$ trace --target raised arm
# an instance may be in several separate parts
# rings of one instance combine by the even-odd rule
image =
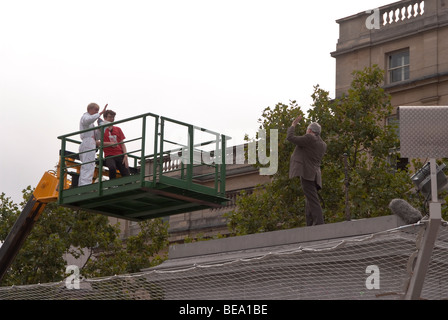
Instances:
[[[304,146],[308,144],[310,140],[308,136],[304,135],[305,136],[296,136],[295,133],[295,129],[298,123],[302,120],[302,116],[299,116],[293,121],[291,126],[288,128],[287,133],[287,140],[292,143],[298,146]]]

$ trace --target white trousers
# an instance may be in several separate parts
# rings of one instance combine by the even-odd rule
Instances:
[[[80,186],[87,185],[92,183],[95,167],[96,144],[94,138],[85,138],[82,142],[79,148],[79,152],[83,152],[89,150],[93,150],[88,152],[82,153],[79,155],[82,163],[80,173],[79,181],[78,185]]]

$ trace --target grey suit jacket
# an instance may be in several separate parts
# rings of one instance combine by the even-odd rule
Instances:
[[[322,179],[320,167],[321,165],[321,161],[326,151],[327,147],[326,143],[322,140],[320,136],[316,136],[312,134],[307,134],[303,136],[296,136],[294,133],[295,128],[291,126],[288,128],[287,135],[287,140],[296,145],[296,146],[290,160],[289,178],[297,177],[301,177],[306,180],[315,181],[321,189],[322,187]]]

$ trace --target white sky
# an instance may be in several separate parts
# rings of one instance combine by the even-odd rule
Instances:
[[[117,112],[117,120],[149,112],[190,123],[231,136],[231,145],[242,143],[245,132],[253,137],[258,127],[257,121],[265,107],[294,100],[306,110],[310,104],[314,85],[319,84],[334,96],[335,62],[329,53],[335,50],[339,31],[335,20],[394,2],[390,0],[339,1],[259,0],[172,0],[166,1],[140,0],[116,1],[80,0],[76,1],[56,0],[0,0],[0,130],[3,141],[0,156],[0,190],[17,202],[21,202],[21,191],[29,185],[35,187],[45,171],[52,170],[57,163],[60,146],[58,136],[78,130],[80,118],[89,102],[95,102]]]

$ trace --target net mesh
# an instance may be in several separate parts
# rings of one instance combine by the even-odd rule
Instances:
[[[135,274],[112,276],[107,278],[81,279],[78,288],[69,288],[65,281],[54,283],[23,286],[0,287],[0,299],[103,300],[133,300],[138,299],[165,300],[255,300],[336,299],[401,299],[406,291],[411,275],[413,265],[425,228],[423,224],[416,224],[370,235],[343,240],[335,240],[308,246],[302,246],[270,252],[256,256],[251,255],[229,261],[211,264],[192,265],[170,269],[161,267]],[[448,227],[441,226],[421,295],[421,299],[448,299],[448,281],[446,274],[448,259]],[[374,267],[377,273],[371,273],[369,268]]]

